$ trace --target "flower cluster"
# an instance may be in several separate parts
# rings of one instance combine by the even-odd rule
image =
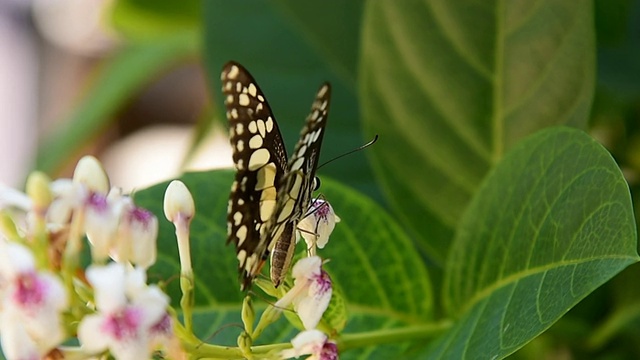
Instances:
[[[271,293],[277,298],[253,329],[254,314],[248,296],[243,307],[245,330],[238,340],[238,349],[205,344],[192,333],[195,282],[190,255],[190,224],[195,215],[194,200],[185,185],[177,180],[168,185],[164,200],[164,215],[174,225],[180,259],[181,319],[177,317],[169,298],[159,286],[147,283],[146,270],[155,263],[159,220],[148,210],[136,206],[132,198],[111,185],[100,163],[94,157],[85,157],[78,163],[72,179],[49,180],[43,173],[34,173],[28,179],[25,193],[0,186],[0,344],[6,359],[76,358],[149,359],[158,351],[164,358],[185,359],[189,356],[217,358],[247,356],[261,350],[252,346],[252,341],[286,309],[295,312],[303,329],[289,344],[278,345],[277,352],[261,353],[270,358],[287,358],[311,355],[308,359],[338,359],[337,344],[326,334],[331,333],[321,321],[333,295],[332,282],[315,250],[325,246],[338,218],[325,200],[315,199],[298,227],[299,238],[307,243],[307,256],[298,261],[291,270],[293,281],[276,290],[271,284]],[[81,264],[82,249],[88,245],[91,263],[85,269]],[[76,346],[62,345],[75,342]]]
[[[299,260],[292,268],[293,285],[273,306],[265,312],[253,335],[259,334],[263,327],[276,320],[282,310],[291,309],[297,314],[304,330],[291,341],[292,349],[283,350],[280,354],[283,358],[298,357],[302,355],[312,355],[307,359],[329,360],[338,358],[338,352],[336,343],[330,340],[327,334],[317,329],[324,313],[329,306],[333,291],[332,282],[327,272],[322,269],[323,261],[316,253],[316,248],[323,248],[328,243],[329,237],[335,226],[340,220],[329,203],[321,199],[313,199],[306,214],[297,227],[298,239],[303,238],[307,245],[307,256]],[[269,292],[269,288],[264,290]]]
[[[110,188],[109,181],[99,162],[94,157],[85,157],[78,163],[72,179],[60,179],[52,182],[42,173],[33,173],[28,180],[26,194],[7,188],[0,188],[0,205],[3,222],[0,231],[0,338],[4,355],[9,359],[40,359],[53,351],[89,357],[109,352],[118,359],[136,359],[149,358],[152,352],[172,336],[172,321],[167,310],[169,299],[156,285],[146,285],[145,269],[155,263],[158,220],[152,213],[135,205],[132,199],[116,188]],[[89,240],[93,263],[84,271],[86,283],[78,276],[83,237]],[[76,336],[81,344],[76,348],[60,347],[61,342]]]

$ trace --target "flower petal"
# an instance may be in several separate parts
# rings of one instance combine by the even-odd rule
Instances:
[[[78,339],[84,351],[91,353],[101,352],[107,349],[112,341],[111,337],[105,335],[102,329],[105,318],[102,314],[94,314],[85,316],[80,323],[78,329]]]
[[[29,335],[25,327],[25,322],[18,313],[10,311],[3,311],[0,315],[0,334],[1,332],[0,342],[3,352],[7,359],[21,359],[36,360],[41,358],[44,353],[39,350],[35,342]]]
[[[291,341],[294,349],[288,349],[281,352],[282,358],[287,358],[298,357],[302,355],[306,355],[319,354],[324,344],[327,340],[327,335],[318,330],[306,330],[295,336]]]
[[[316,276],[312,281],[309,287],[308,296],[301,298],[295,306],[298,315],[302,322],[305,329],[314,329],[318,324],[329,305],[332,294],[332,286],[331,281],[327,273],[322,271],[320,275]]]
[[[296,281],[303,280],[311,279],[316,275],[320,273],[322,263],[322,259],[317,256],[312,256],[301,259],[295,264],[292,270],[292,274]]]
[[[94,288],[94,296],[96,305],[101,312],[110,313],[117,310],[125,305],[127,301],[125,294],[125,265],[117,263],[110,263],[109,265],[103,266],[90,266],[86,271],[86,276],[88,280]]]

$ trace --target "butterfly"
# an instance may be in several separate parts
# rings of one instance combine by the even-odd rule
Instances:
[[[317,93],[290,159],[288,157],[279,127],[265,96],[250,73],[242,65],[231,61],[223,67],[221,78],[233,156],[236,172],[229,199],[227,221],[228,238],[227,243],[233,242],[236,247],[242,290],[249,288],[267,260],[271,256],[271,279],[276,287],[282,282],[288,270],[295,247],[295,233],[298,222],[302,219],[310,204],[312,192],[320,185],[315,176],[329,108],[331,89],[328,83],[322,84]]]

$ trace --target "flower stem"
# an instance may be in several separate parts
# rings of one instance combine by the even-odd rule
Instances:
[[[341,351],[345,351],[350,349],[387,343],[395,343],[400,341],[421,340],[428,338],[435,337],[452,326],[452,322],[445,321],[440,323],[390,329],[350,334],[346,334],[339,339],[338,346]]]

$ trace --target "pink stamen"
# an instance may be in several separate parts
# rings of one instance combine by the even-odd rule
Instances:
[[[105,333],[110,334],[114,339],[121,340],[129,338],[136,338],[141,321],[142,314],[140,309],[129,307],[122,311],[111,315],[105,322],[102,329]]]

